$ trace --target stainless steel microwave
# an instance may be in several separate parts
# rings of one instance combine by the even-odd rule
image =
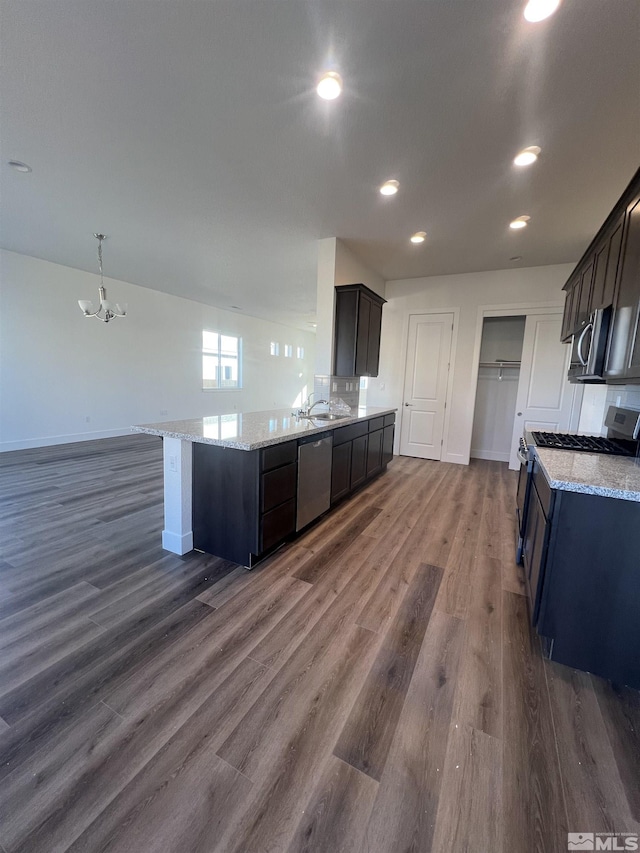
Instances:
[[[588,322],[580,332],[573,335],[572,340],[572,352],[568,375],[569,381],[580,382],[600,383],[604,382],[604,371],[608,337],[612,310],[611,306],[603,309],[596,309],[591,315]]]

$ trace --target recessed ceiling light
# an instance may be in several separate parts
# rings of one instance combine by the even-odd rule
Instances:
[[[14,160],[9,160],[8,165],[17,171],[24,173],[28,173],[32,172],[32,168],[27,164],[20,161]]]
[[[323,74],[316,88],[318,95],[324,99],[331,100],[336,98],[341,94],[343,84],[340,76],[337,72],[329,71]]]
[[[525,166],[533,164],[537,159],[542,149],[538,146],[530,146],[520,151],[514,159],[513,163],[517,166]]]
[[[529,0],[524,11],[524,16],[527,21],[532,22],[538,22],[547,18],[553,14],[559,7],[561,0]]]
[[[393,195],[397,193],[399,188],[399,182],[396,180],[387,180],[379,189],[380,193],[387,196]]]
[[[411,242],[417,244],[424,242],[427,233],[423,231],[419,231],[412,235],[410,239]]]
[[[530,218],[528,215],[523,215],[518,217],[510,223],[509,227],[515,230],[525,228]]]

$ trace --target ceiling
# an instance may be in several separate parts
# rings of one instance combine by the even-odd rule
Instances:
[[[640,4],[635,0],[564,0],[558,12],[543,23],[528,24],[523,17],[524,0],[207,0],[2,0],[1,246],[14,251],[93,272],[96,268],[95,230],[105,232],[104,263],[106,276],[307,329],[315,310],[317,239],[339,236],[377,273],[392,279],[577,261],[640,163]],[[340,71],[346,88],[338,101],[321,101],[314,92],[319,73],[329,68]],[[541,145],[540,161],[526,170],[511,163],[520,148]],[[389,177],[400,181],[400,193],[386,199],[377,187]],[[513,233],[507,224],[522,213],[532,217],[528,228]],[[23,175],[6,166],[10,158],[30,163],[33,173]],[[429,235],[420,247],[408,242],[417,229]]]

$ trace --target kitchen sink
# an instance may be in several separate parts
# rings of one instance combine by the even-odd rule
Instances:
[[[338,414],[326,412],[319,412],[321,413],[314,414],[307,416],[309,419],[314,420],[330,421],[339,420],[352,417],[351,415],[345,414]]]

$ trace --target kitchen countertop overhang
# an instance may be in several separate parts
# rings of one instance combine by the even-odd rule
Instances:
[[[610,456],[602,454],[535,447],[534,450],[547,480],[553,489],[640,502],[640,459],[621,456]]]
[[[317,433],[324,433],[357,422],[397,412],[397,407],[359,407],[356,413],[334,420],[322,420],[298,417],[289,408],[258,412],[240,413],[236,412],[206,417],[131,426],[133,431],[194,442],[250,451]]]

